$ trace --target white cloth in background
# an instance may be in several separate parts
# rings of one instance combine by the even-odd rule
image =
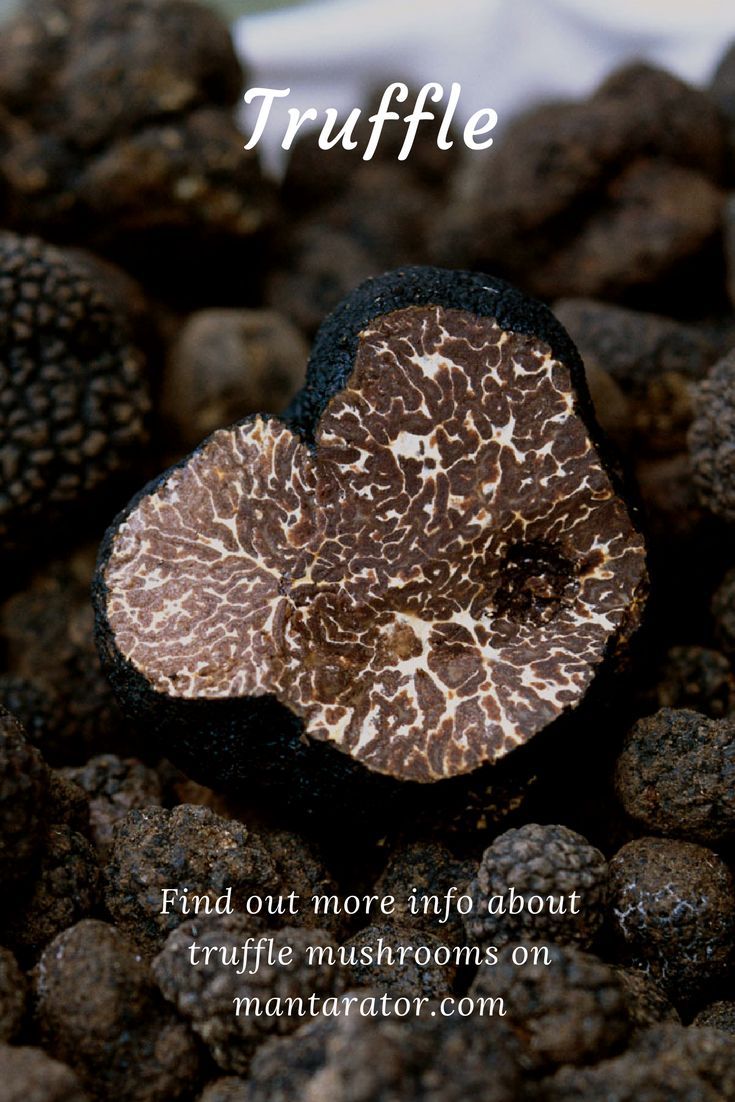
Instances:
[[[491,106],[499,113],[498,131],[516,112],[541,99],[586,96],[615,66],[634,58],[644,58],[667,68],[693,83],[705,83],[728,43],[735,38],[735,0],[519,0],[320,0],[316,3],[240,18],[234,28],[236,45],[247,68],[249,86],[291,88],[289,99],[275,102],[260,148],[266,168],[278,172],[286,159],[280,145],[288,121],[287,108],[315,107],[321,114],[328,105],[338,109],[342,118],[355,106],[362,106],[368,93],[397,79],[415,87],[436,80],[448,90],[454,80],[463,86],[456,119],[461,125],[478,109]],[[252,132],[256,105],[243,110],[243,127]]]

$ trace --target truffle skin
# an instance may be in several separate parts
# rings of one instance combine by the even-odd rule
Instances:
[[[615,786],[618,797],[627,813],[651,832],[712,844],[730,839],[735,832],[735,723],[732,719],[711,720],[693,710],[664,708],[652,716],[639,720],[628,734],[615,770]]]
[[[691,1023],[693,1027],[708,1027],[735,1035],[735,1000],[719,1000],[708,1005],[698,1012]]]
[[[735,349],[716,363],[698,388],[695,398],[694,418],[689,431],[689,452],[693,475],[702,503],[715,514],[729,522],[735,521],[735,403],[732,398],[735,385]]]
[[[668,1053],[672,1053],[685,1062],[708,1084],[718,1093],[718,1097],[729,1099],[735,1096],[735,1038],[714,1028],[702,1027],[693,1029],[671,1024],[660,1024],[646,1031],[637,1038],[631,1052],[642,1059],[665,1059]]]
[[[33,1047],[17,1047],[1,1044],[0,1049],[0,1075],[3,1102],[89,1102],[89,1096],[83,1090],[74,1072],[66,1065],[48,1056],[42,1049]]]
[[[26,541],[32,523],[47,523],[69,505],[103,484],[113,473],[120,472],[146,437],[144,421],[149,405],[141,353],[132,345],[125,321],[78,260],[37,240],[2,232],[0,242],[0,424],[2,484],[0,491],[0,538],[7,547]]]
[[[251,787],[269,758],[308,772],[310,753],[292,754],[301,721],[307,740],[331,743],[314,760],[338,753],[395,779],[428,782],[468,772],[520,745],[583,697],[600,663],[638,625],[645,589],[645,551],[597,437],[578,356],[548,310],[488,275],[416,268],[389,274],[360,287],[327,319],[316,340],[304,387],[285,422],[257,417],[216,433],[188,458],[147,486],[110,528],[101,549],[95,593],[101,650],[121,698],[153,728],[188,771]],[[532,496],[524,484],[532,456],[537,475]],[[147,612],[152,586],[156,592],[156,617]],[[290,773],[283,799],[300,786]],[[516,437],[505,441],[500,425],[511,425]]]
[[[50,828],[41,851],[38,870],[26,895],[18,894],[9,918],[2,925],[2,937],[22,954],[35,957],[50,940],[72,924],[88,916],[101,898],[100,872],[95,852],[87,840],[67,826],[55,825]]]
[[[395,899],[394,920],[401,925],[412,929],[425,930],[441,938],[444,943],[460,943],[464,941],[464,928],[461,916],[455,907],[446,923],[440,922],[445,914],[424,913],[422,907],[416,915],[409,908],[408,901],[415,889],[415,897],[420,900],[421,896],[438,896],[440,905],[450,890],[456,888],[456,895],[464,894],[474,871],[473,863],[455,858],[448,849],[439,842],[416,842],[399,846],[392,854],[375,887],[375,893],[382,897],[391,896]]]
[[[82,767],[64,769],[63,775],[84,790],[89,797],[89,814],[92,839],[99,850],[105,851],[111,843],[114,825],[133,808],[143,808],[161,804],[162,798],[160,779],[155,771],[136,759],[122,759],[114,755],[101,755],[91,759]]]
[[[582,1064],[595,1062],[624,1047],[631,1030],[631,1021],[624,989],[613,968],[592,955],[573,947],[547,946],[552,963],[534,962],[530,955],[526,964],[514,964],[512,955],[517,946],[509,944],[502,950],[497,965],[481,965],[470,989],[472,997],[502,997],[507,1021],[523,1039],[535,1069],[542,1070],[567,1063]]]
[[[390,964],[385,953],[380,960],[377,955],[380,948],[384,947],[396,954],[402,946],[412,950],[425,945],[432,953],[445,943],[442,939],[427,932],[403,928],[387,922],[372,924],[359,931],[343,945],[345,953],[354,953],[356,962],[346,965],[350,983],[354,986],[368,986],[390,994],[392,998],[423,996],[433,999],[447,994],[451,991],[457,969],[453,961],[446,965],[438,964],[431,960],[425,964],[416,963],[413,951],[406,953],[402,964],[397,955]],[[375,959],[368,962],[361,960],[361,951],[369,947],[375,951]]]
[[[623,988],[632,1026],[637,1030],[643,1029],[662,1022],[671,1022],[680,1023],[680,1017],[661,987],[651,976],[637,969],[615,966],[614,970]]]
[[[132,811],[114,827],[106,874],[105,903],[116,924],[147,952],[154,953],[161,948],[169,932],[187,919],[178,900],[167,914],[162,914],[162,889],[188,890],[191,895],[208,896],[212,904],[231,887],[233,908],[238,909],[242,900],[252,895],[278,894],[291,889],[281,886],[271,854],[258,835],[236,821],[223,819],[205,807],[181,805],[172,810],[156,807]]]
[[[26,981],[12,953],[4,948],[0,948],[0,1042],[3,1043],[14,1040],[20,1028],[25,1013],[26,999]]]
[[[199,1072],[198,1048],[187,1027],[168,1009],[148,977],[148,969],[117,929],[103,922],[86,920],[61,933],[48,947],[35,971],[36,1017],[42,1041],[52,1054],[72,1065],[90,1092],[100,1099],[115,1098],[125,1102],[166,1102],[190,1097]]]
[[[10,713],[0,707],[0,883],[8,883],[27,874],[39,846],[41,816],[48,783],[47,769],[38,750],[28,744],[23,729]]]
[[[531,823],[504,832],[484,852],[477,875],[469,887],[474,906],[464,920],[468,936],[479,943],[501,945],[507,942],[527,938],[538,941],[549,940],[562,944],[591,945],[603,921],[606,896],[607,865],[603,854],[580,835],[561,825],[544,825]],[[506,898],[511,888],[527,901],[530,896],[541,896],[545,904],[538,914],[531,914],[525,905],[517,914],[510,914]],[[564,897],[565,913],[553,913],[547,901],[549,896]],[[489,913],[488,908],[493,896],[501,896],[505,913]],[[570,899],[572,892],[577,892],[576,902]],[[571,913],[572,904],[578,910],[577,914]]]
[[[625,844],[610,861],[610,917],[624,957],[656,978],[674,1002],[685,1002],[702,991],[729,966],[735,937],[735,890],[731,874],[723,861],[710,850],[691,843],[645,836]]]
[[[263,1009],[271,998],[289,999],[302,998],[307,1011],[309,995],[314,994],[322,998],[335,993],[340,981],[338,969],[324,962],[308,964],[305,955],[308,946],[334,946],[326,931],[291,927],[261,932],[273,941],[274,954],[288,945],[294,949],[292,963],[283,966],[261,963],[255,973],[238,975],[238,968],[224,966],[216,954],[207,962],[203,958],[192,968],[187,949],[193,942],[204,948],[222,946],[229,952],[240,949],[258,928],[249,915],[232,914],[202,918],[185,923],[170,935],[163,950],[153,961],[153,973],[166,999],[173,1004],[207,1046],[217,1064],[225,1071],[246,1074],[255,1048],[270,1036],[292,1032],[303,1023],[304,1014],[289,1013],[285,1001],[282,1015],[249,1013],[245,1007],[238,1016],[233,1000],[237,998],[259,998]]]

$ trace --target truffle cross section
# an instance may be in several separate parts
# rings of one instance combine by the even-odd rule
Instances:
[[[219,431],[139,498],[113,533],[104,567],[105,612],[116,650],[159,695],[190,700],[272,696],[301,718],[308,739],[327,740],[374,771],[423,782],[468,772],[523,743],[583,696],[611,641],[625,633],[645,582],[645,549],[580,414],[571,371],[540,338],[504,328],[493,318],[443,305],[417,304],[379,314],[359,333],[352,372],[323,408],[310,447],[285,422],[260,416]]]

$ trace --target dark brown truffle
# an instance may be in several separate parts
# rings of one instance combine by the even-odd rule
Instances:
[[[662,1022],[680,1022],[679,1014],[669,1000],[662,987],[648,974],[637,969],[615,966],[614,971],[622,986],[625,996],[631,1024],[637,1031]]]
[[[252,786],[262,770],[294,769],[284,800],[307,788],[308,760],[335,763],[354,772],[354,762],[399,780],[430,782],[468,772],[520,745],[583,697],[597,667],[638,623],[645,587],[645,549],[596,440],[576,355],[546,310],[486,275],[416,268],[392,273],[359,288],[326,322],[315,344],[305,388],[294,402],[290,423],[258,416],[216,433],[188,458],[145,489],[108,532],[101,554],[96,592],[101,648],[126,703],[151,721],[193,772]]]
[[[615,781],[616,792],[626,812],[651,832],[712,844],[729,840],[735,833],[735,776],[732,771],[735,754],[735,721],[729,719],[711,720],[693,710],[664,708],[652,716],[638,721],[628,735],[616,766]]]
[[[502,998],[506,1022],[513,1027],[524,1043],[535,1069],[541,1070],[568,1063],[579,1064],[592,1063],[623,1048],[631,1030],[631,1021],[624,989],[613,968],[592,955],[575,948],[550,945],[540,948],[548,950],[550,963],[543,956],[534,961],[532,945],[505,946],[496,965],[481,965],[469,993],[475,997]],[[516,963],[512,957],[516,949],[529,955],[526,963]]]
[[[14,1047],[0,1043],[0,1078],[3,1102],[89,1102],[90,1097],[83,1089],[77,1077],[69,1067],[50,1057],[40,1048],[30,1047]]]
[[[551,1078],[543,1081],[540,1090],[544,1102],[719,1102],[724,1096],[707,1083],[687,1059],[678,1057],[675,1053],[657,1058],[644,1058],[637,1052],[631,1051],[612,1059],[605,1060],[593,1067],[577,1068],[563,1067]]]
[[[691,709],[713,718],[722,718],[735,710],[735,680],[730,663],[724,655],[713,649],[696,646],[675,646],[667,652],[659,668],[655,694],[656,706],[660,708],[674,708]]]
[[[382,897],[391,896],[396,900],[393,916],[397,924],[413,929],[428,931],[446,943],[460,943],[464,941],[464,928],[462,918],[454,904],[451,908],[448,918],[445,922],[444,902],[450,890],[455,889],[454,897],[465,894],[475,869],[471,861],[457,859],[441,842],[415,842],[400,846],[392,853],[386,866],[375,886],[375,893]],[[422,905],[422,897],[426,897],[427,906]]]
[[[716,636],[722,649],[731,660],[735,657],[735,569],[730,569],[725,575],[715,592],[712,599],[712,612]]]
[[[422,996],[433,999],[447,994],[451,991],[457,968],[448,949],[444,950],[444,942],[438,935],[394,925],[390,922],[370,924],[350,938],[343,946],[349,985],[354,986],[367,986],[390,994],[392,998]]]
[[[160,780],[156,771],[134,758],[122,759],[114,755],[101,755],[91,759],[84,766],[64,769],[64,776],[83,790],[89,796],[89,813],[91,836],[98,849],[104,852],[111,844],[114,825],[132,809],[138,809],[162,804],[162,796]]]
[[[252,1102],[252,1087],[250,1081],[234,1076],[226,1076],[210,1082],[198,1098],[197,1102]]]
[[[465,920],[468,936],[481,944],[498,946],[525,938],[535,941],[549,940],[561,944],[591,945],[603,922],[607,885],[607,865],[603,854],[580,835],[561,825],[544,825],[531,823],[507,831],[498,837],[484,853],[478,872],[470,887],[473,903],[472,910]],[[522,906],[511,905],[510,890],[522,901]]]
[[[12,1041],[16,1038],[24,1017],[26,1006],[26,981],[12,953],[4,948],[0,948],[0,1043]]]
[[[729,965],[735,940],[735,890],[731,874],[723,861],[709,849],[682,841],[646,837],[629,842],[620,849],[610,862],[610,914],[623,955],[636,966],[650,972],[661,984],[674,1001],[682,1002],[705,990]]]
[[[27,742],[23,729],[11,714],[0,707],[0,883],[6,884],[27,874],[40,844],[43,804],[48,784],[47,770],[39,751]]]
[[[101,1099],[115,1098],[125,1102],[171,1102],[190,1097],[199,1075],[199,1056],[197,1046],[187,1027],[165,1006],[149,978],[148,969],[126,940],[112,925],[88,919],[65,931],[49,945],[35,971],[36,1016],[43,1043],[53,1055],[71,1064],[94,1097]]]
[[[706,1006],[696,1014],[691,1024],[695,1027],[708,1027],[735,1035],[735,1000],[719,1000]]]
[[[717,362],[699,387],[696,395],[694,417],[689,433],[689,453],[695,481],[703,504],[717,515],[730,522],[735,520],[735,419],[735,403],[732,398],[735,385],[735,350]]]
[[[340,986],[340,970],[317,957],[310,964],[306,955],[309,947],[336,947],[325,930],[288,927],[278,930],[264,930],[246,914],[205,917],[184,923],[170,935],[162,951],[153,961],[153,973],[166,999],[173,1004],[207,1046],[214,1059],[223,1070],[243,1074],[247,1072],[254,1050],[269,1037],[293,1032],[314,1013],[310,1008],[310,995],[319,1000],[334,993]],[[288,946],[294,951],[288,963],[280,964],[261,960],[257,967],[253,950],[247,961],[243,960],[248,938],[265,938],[275,957]],[[238,953],[237,964],[223,964],[221,952],[232,961]],[[189,951],[192,944],[199,948],[192,965]],[[239,1014],[235,1004],[236,997],[245,1000]]]
[[[251,895],[277,894],[291,890],[281,885],[272,857],[260,837],[236,821],[222,819],[207,808],[181,805],[172,810],[156,807],[131,811],[115,826],[106,871],[105,899],[108,910],[121,930],[148,952],[154,953],[162,947],[167,935],[191,915],[181,909],[186,905],[187,895],[208,897],[212,905],[231,887],[233,908],[239,909]],[[163,904],[162,889],[170,889],[179,892],[166,915],[161,913]]]
[[[79,261],[35,239],[4,233],[0,235],[0,355],[4,367],[0,389],[0,435],[3,439],[0,502],[0,536],[6,548],[26,541],[34,523],[48,524],[66,507],[81,500],[127,464],[145,439],[144,419],[149,404],[141,354],[132,344],[126,321]]]

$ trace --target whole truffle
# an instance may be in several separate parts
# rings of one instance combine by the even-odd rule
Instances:
[[[616,792],[626,812],[650,832],[689,839],[707,844],[726,841],[735,834],[735,722],[731,719],[712,720],[692,710],[663,708],[652,716],[639,720],[628,734],[616,766],[615,777]]]
[[[17,1047],[0,1044],[0,1078],[3,1102],[89,1102],[90,1096],[84,1092],[77,1077],[69,1067],[50,1057],[40,1048],[30,1047]]]
[[[155,771],[137,759],[122,759],[114,755],[101,755],[91,759],[84,766],[64,769],[64,776],[84,790],[89,796],[90,827],[92,839],[99,850],[106,851],[112,840],[114,825],[132,809],[162,804],[162,797],[160,779]]]
[[[591,945],[603,922],[607,885],[607,865],[603,854],[580,835],[561,825],[544,825],[532,823],[504,832],[484,852],[478,872],[470,887],[473,905],[464,922],[470,938],[485,945],[499,945],[524,938],[536,941],[550,940],[562,944]]]
[[[100,1099],[114,1098],[134,1102],[166,1102],[190,1097],[199,1073],[199,1056],[197,1046],[187,1027],[168,1009],[148,977],[148,969],[124,937],[114,927],[102,922],[87,919],[66,930],[48,946],[35,970],[36,1020],[44,1046],[57,1058],[69,1062],[92,1095]]]
[[[622,986],[625,996],[631,1024],[637,1031],[662,1022],[680,1022],[679,1014],[669,1000],[662,987],[648,974],[637,969],[615,966],[614,971]]]
[[[694,417],[689,432],[689,454],[695,482],[703,504],[714,513],[730,523],[735,519],[735,403],[732,398],[735,385],[735,349],[715,363],[697,390],[695,398]]]
[[[8,949],[0,948],[0,1043],[13,1041],[18,1033],[24,1017],[26,1004],[26,981],[12,953]]]
[[[291,927],[257,933],[272,943],[274,956],[289,946],[293,951],[290,961],[284,965],[262,961],[255,970],[255,955],[243,962],[243,948],[258,928],[248,915],[231,914],[202,918],[185,923],[170,935],[162,951],[153,961],[153,973],[163,994],[190,1023],[193,1030],[207,1046],[214,1059],[223,1070],[243,1074],[247,1072],[254,1050],[269,1037],[294,1032],[311,1014],[309,999],[314,994],[320,1001],[340,987],[339,969],[316,957],[313,963],[308,962],[308,947],[336,947],[324,930]],[[238,1014],[234,1002],[236,998],[259,1001],[251,1004],[246,1001]],[[239,953],[237,965],[223,963],[222,952],[231,960]],[[271,1000],[279,1000],[280,1011],[274,1011]],[[198,947],[198,955],[190,956],[191,945]],[[245,971],[238,975],[241,963]],[[213,954],[207,959],[208,948]]]
[[[482,964],[469,990],[473,998],[501,998],[506,1022],[512,1026],[523,1041],[534,1067],[541,1070],[568,1063],[577,1064],[592,1063],[623,1048],[631,1030],[631,1020],[624,989],[613,968],[595,957],[576,948],[550,945],[541,947],[541,956],[536,960],[533,955],[534,947],[511,944],[504,947],[496,965]],[[516,949],[529,954],[526,963],[516,963],[513,958]]]
[[[735,1094],[735,1038],[715,1028],[704,1027],[688,1028],[673,1024],[658,1024],[637,1037],[631,1052],[644,1062],[648,1059],[658,1060],[665,1059],[673,1053],[677,1059],[691,1068],[722,1098],[732,1098]]]
[[[393,916],[397,924],[413,929],[424,930],[438,937],[445,943],[460,943],[464,941],[464,928],[461,916],[455,906],[451,908],[448,920],[444,922],[444,901],[454,888],[454,898],[465,893],[475,868],[470,861],[457,859],[441,842],[418,842],[400,846],[392,853],[385,868],[375,886],[375,892],[381,897],[392,896],[395,901]],[[411,900],[416,900],[416,914],[411,908]],[[422,896],[426,898],[426,907],[421,905]]]
[[[23,729],[10,713],[0,707],[0,883],[6,884],[27,874],[40,843],[43,807],[48,785],[48,773],[40,753],[27,742]]]
[[[37,240],[3,232],[0,236],[0,463],[3,478],[0,490],[0,536],[6,548],[23,544],[41,520],[46,526],[68,506],[79,502],[127,465],[146,438],[144,422],[149,403],[141,353],[132,345],[127,322],[79,260]]]
[[[431,782],[469,772],[520,745],[582,699],[604,657],[623,645],[639,621],[646,583],[644,546],[597,438],[578,356],[549,312],[501,282],[475,273],[412,267],[360,286],[326,321],[316,340],[304,387],[291,406],[288,422],[259,416],[215,433],[187,459],[148,486],[109,529],[101,550],[95,589],[101,651],[121,699],[164,741],[174,759],[195,776],[262,793],[264,781],[277,785],[282,802],[318,800],[317,779],[329,775],[336,800],[349,805],[350,779],[367,784],[364,768],[400,781]]]
[[[707,1027],[735,1035],[735,1000],[719,1000],[708,1005],[698,1012],[691,1024],[695,1027]]]
[[[272,857],[258,835],[236,821],[223,819],[205,807],[181,805],[172,810],[156,807],[132,810],[114,828],[106,872],[105,902],[114,921],[130,939],[152,954],[161,948],[168,934],[187,918],[185,907],[188,896],[207,896],[213,905],[231,887],[233,908],[245,907],[245,900],[252,895],[278,894],[289,889],[280,884]],[[162,888],[179,892],[167,914],[162,914]]]
[[[441,962],[444,952],[437,953],[444,943],[439,937],[424,931],[396,926],[389,922],[371,924],[358,932],[343,945],[349,984],[353,986],[368,986],[383,993],[388,992],[392,998],[423,996],[433,999],[450,993],[456,973],[456,964],[451,960],[447,963]],[[435,962],[438,954],[441,963]]]
[[[611,919],[623,956],[633,964],[654,976],[675,1002],[683,1002],[704,991],[729,965],[735,940],[735,887],[727,865],[710,850],[691,843],[645,836],[625,844],[610,861],[609,902]]]
[[[730,663],[724,655],[718,651],[698,646],[676,646],[668,651],[659,669],[655,694],[658,707],[691,709],[713,718],[722,718],[735,710],[735,680]]]

